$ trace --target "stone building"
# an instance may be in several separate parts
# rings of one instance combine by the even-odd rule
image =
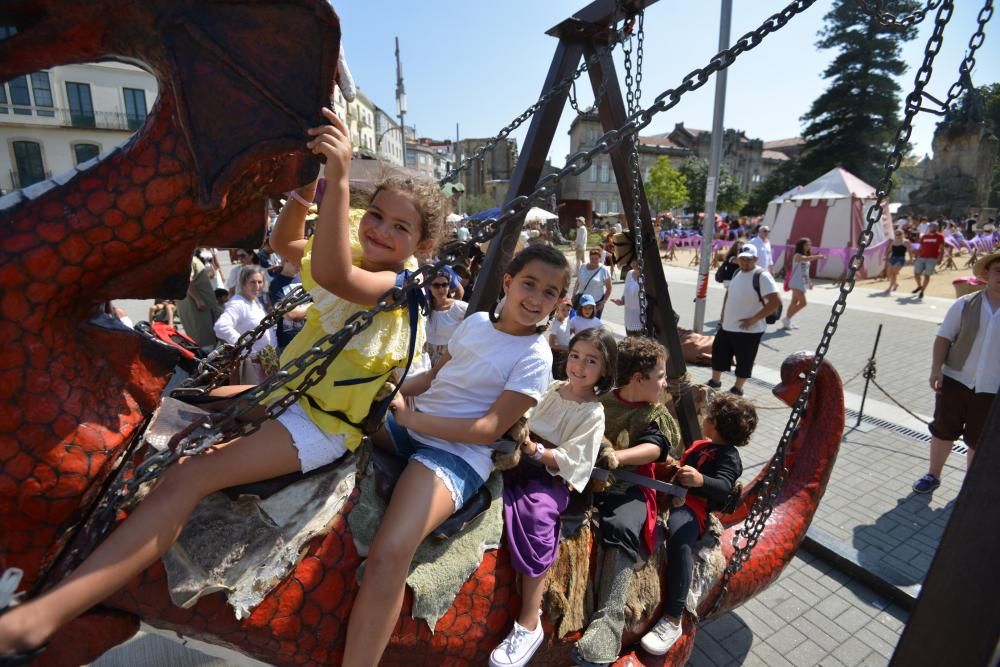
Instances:
[[[407,140],[406,159],[406,166],[434,180],[438,180],[444,177],[452,168],[455,162],[455,155],[453,149],[453,142],[447,140],[443,141],[422,137],[413,141]]]
[[[743,130],[726,129],[723,134],[722,165],[735,179],[738,185],[746,192],[752,190],[766,175],[763,158],[764,144],[762,140],[748,138]],[[686,128],[683,123],[677,123],[667,137],[677,145],[689,149],[696,157],[708,160],[710,156],[710,150],[712,138],[710,131],[690,128]],[[779,153],[770,155],[772,160],[778,159]]]
[[[402,134],[399,125],[391,115],[377,105],[374,105],[376,155],[380,160],[399,166],[403,166],[402,143]]]
[[[623,209],[618,188],[609,156],[603,155],[596,158],[588,171],[575,176],[569,176],[561,181],[561,200],[590,200],[593,204],[593,212],[598,214],[617,213]],[[666,156],[674,167],[678,167],[682,162],[693,154],[689,149],[677,145],[666,135],[640,136],[639,157],[640,168],[644,180],[648,178],[649,170],[660,156]],[[592,146],[604,132],[596,113],[590,111],[577,116],[572,122],[569,130],[571,155]]]
[[[106,62],[54,67],[15,78],[0,85],[0,193],[7,193],[61,174],[124,143],[144,122],[157,97],[156,77],[143,69],[122,63]]]
[[[466,189],[466,197],[472,197],[487,194],[492,198],[495,204],[499,205],[507,190],[515,167],[518,151],[516,139],[502,139],[491,151],[487,151],[482,160],[476,160],[459,177]],[[457,141],[455,155],[456,164],[470,156],[487,143],[488,139],[467,138]]]

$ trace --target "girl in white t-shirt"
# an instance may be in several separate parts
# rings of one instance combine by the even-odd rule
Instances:
[[[378,665],[401,609],[410,562],[420,542],[476,493],[492,472],[492,444],[541,398],[550,382],[552,356],[540,322],[547,322],[570,281],[569,265],[562,253],[545,245],[533,245],[521,252],[510,262],[502,282],[504,295],[490,313],[477,313],[463,320],[448,343],[448,350],[432,370],[410,378],[402,385],[402,395],[416,396],[416,409],[408,409],[401,395],[396,396],[382,442],[410,460],[396,484],[387,509],[369,551],[365,575],[351,613],[343,662],[346,667]]]
[[[428,354],[431,367],[435,365],[440,358],[447,350],[447,344],[454,332],[464,319],[468,306],[466,302],[453,298],[451,291],[451,275],[445,271],[441,271],[429,280],[429,298],[431,306],[426,323],[426,340],[424,350]]]
[[[545,576],[557,557],[561,530],[560,517],[569,504],[572,491],[582,492],[588,484],[605,430],[604,409],[597,397],[613,388],[617,370],[617,342],[605,329],[590,329],[572,337],[567,364],[568,381],[557,381],[550,385],[529,418],[530,439],[521,445],[522,459],[518,467],[505,473],[503,497],[506,540],[513,568],[521,575],[521,611],[510,633],[492,653],[489,664],[493,667],[527,664],[545,637],[539,617]]]

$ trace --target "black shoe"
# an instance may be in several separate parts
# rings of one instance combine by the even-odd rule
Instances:
[[[923,299],[924,297],[924,292],[922,289],[917,296],[918,299]]]
[[[921,288],[919,287],[918,287],[910,292],[913,294],[917,294],[915,293],[921,292]]]
[[[729,389],[729,392],[735,395],[739,396],[743,396],[745,394],[744,393],[743,389],[734,385],[734,386]]]
[[[705,382],[705,386],[714,389],[718,389],[722,387],[721,381],[710,379]]]

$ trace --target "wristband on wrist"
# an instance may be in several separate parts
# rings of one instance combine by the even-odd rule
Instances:
[[[536,447],[534,452],[528,455],[531,460],[537,461],[541,461],[545,450],[545,448],[543,445],[536,443]]]
[[[294,201],[309,209],[313,204],[307,200],[295,190],[292,190],[286,193],[286,199],[289,201]]]

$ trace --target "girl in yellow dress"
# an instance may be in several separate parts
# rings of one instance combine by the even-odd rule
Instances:
[[[385,375],[405,363],[410,340],[406,308],[383,313],[338,356],[319,385],[276,420],[266,421],[256,433],[215,446],[201,455],[183,459],[166,471],[154,489],[125,521],[66,579],[45,594],[0,615],[0,657],[10,658],[40,646],[59,628],[124,586],[129,580],[156,561],[172,545],[197,503],[211,492],[321,466],[356,448],[362,439],[360,429],[329,413],[336,412],[358,424],[367,414],[381,380],[343,388],[333,386],[335,380]],[[305,327],[286,349],[283,362],[299,355],[327,333],[338,330],[351,314],[374,305],[382,294],[394,286],[413,254],[430,252],[443,223],[444,204],[435,184],[406,179],[390,180],[376,189],[369,207],[359,221],[356,241],[351,240],[348,175],[352,152],[347,128],[332,112],[323,110],[330,124],[309,130],[308,148],[325,159],[326,190],[313,239],[304,239],[304,219],[315,184],[298,189],[283,209],[270,243],[287,260],[302,263],[303,286],[314,296]]]

